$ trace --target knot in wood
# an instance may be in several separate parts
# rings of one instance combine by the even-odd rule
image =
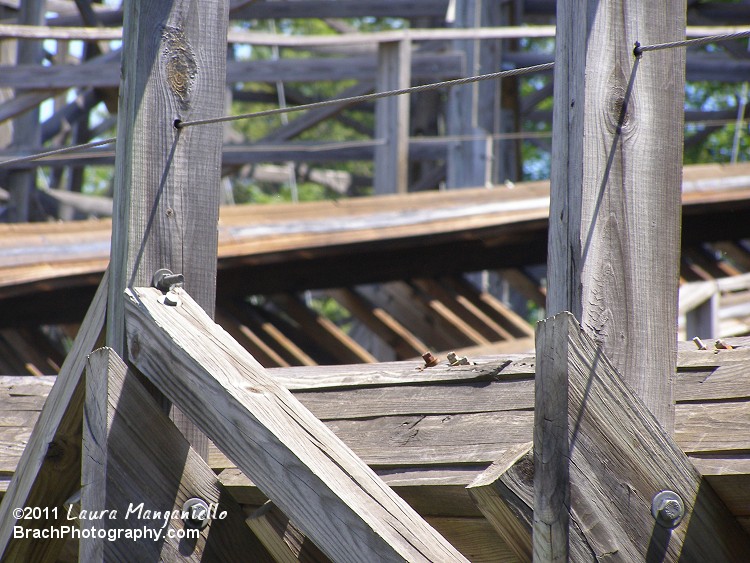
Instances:
[[[625,88],[621,86],[614,86],[611,90],[608,102],[608,119],[611,129],[619,132],[628,128],[631,121],[631,117],[629,112],[628,101]]]
[[[197,75],[198,70],[194,52],[188,42],[183,31],[174,27],[166,26],[162,32],[163,48],[162,54],[164,59],[165,73],[168,86],[179,102],[183,109],[189,105],[191,92]]]

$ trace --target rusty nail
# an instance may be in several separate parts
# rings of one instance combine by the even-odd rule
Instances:
[[[718,338],[715,342],[715,347],[718,349],[733,349],[733,346]]]
[[[438,364],[438,359],[433,356],[430,352],[427,352],[422,355],[422,357],[425,363],[425,367],[432,367]]]

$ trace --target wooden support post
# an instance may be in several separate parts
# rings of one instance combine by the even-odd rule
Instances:
[[[18,170],[10,172],[7,181],[11,198],[7,216],[11,222],[22,222],[30,220],[30,204],[32,193],[36,186],[36,170]],[[15,120],[13,130],[13,145],[29,150],[36,150],[41,143],[41,128],[39,118],[39,108],[35,107]],[[28,25],[41,25],[45,23],[46,0],[26,0],[20,4],[20,23]],[[17,65],[41,65],[43,54],[42,41],[36,40],[20,41],[17,50]]]
[[[482,187],[491,182],[493,165],[493,140],[491,136],[499,121],[496,116],[500,109],[499,86],[498,81],[490,81],[484,84],[477,83],[451,89],[448,94],[447,121],[446,126],[449,135],[459,137],[449,146],[446,175],[447,188]],[[454,49],[464,55],[465,63],[464,76],[471,76],[499,70],[500,64],[499,42],[474,40],[453,40]],[[499,25],[497,18],[501,9],[496,2],[477,0],[455,0],[454,28],[478,28],[484,25]]]
[[[58,526],[64,523],[63,504],[80,486],[81,464],[81,425],[84,397],[83,372],[87,353],[94,349],[103,329],[106,309],[108,274],[105,273],[72,347],[50,392],[0,506],[0,558],[4,561],[55,561],[63,542],[59,540],[25,539],[14,538],[14,528],[18,526],[25,530],[35,527]],[[15,511],[25,507],[49,507],[50,511],[57,507],[57,518],[49,520],[20,519]]]
[[[212,470],[188,443],[135,375],[111,349],[104,348],[91,353],[87,365],[86,390],[83,432],[83,454],[81,507],[83,514],[96,515],[92,520],[81,517],[81,527],[95,526],[109,532],[119,530],[145,534],[137,541],[123,535],[118,538],[82,537],[80,545],[80,561],[233,561],[248,560],[269,562],[273,560],[259,541],[247,527],[243,510],[224,490]],[[204,530],[190,530],[180,518],[185,502],[192,498],[201,498],[215,515]],[[173,515],[152,518],[155,513]]]
[[[408,96],[396,96],[376,100],[375,121],[375,136],[379,143],[375,150],[374,193],[378,194],[407,192],[409,147],[409,105],[410,101]],[[378,71],[377,90],[381,91],[406,88],[410,86],[411,78],[411,43],[407,38],[397,41],[380,43],[378,54]]]
[[[111,264],[112,274],[107,322],[107,344],[126,360],[123,289],[135,285],[150,285],[155,271],[164,267],[185,276],[185,286],[210,316],[214,310],[220,192],[222,124],[214,124],[179,130],[174,127],[175,120],[217,117],[223,114],[226,60],[227,0],[209,0],[202,3],[199,11],[189,0],[172,0],[167,2],[127,3],[124,15],[122,74],[118,118]],[[181,421],[179,426],[202,455],[207,455],[207,440]]]
[[[569,550],[576,533],[589,549],[588,560],[595,561],[612,555],[623,561],[698,561],[729,562],[750,560],[750,538],[712,489],[704,482],[689,459],[662,428],[642,400],[631,391],[601,348],[585,332],[570,313],[561,313],[538,324],[536,339],[535,420],[534,436],[535,480],[533,541],[534,562],[577,560]],[[652,498],[663,489],[678,493],[685,510],[684,519],[673,529],[662,527],[652,516]]]
[[[329,430],[271,377],[263,368],[204,313],[184,290],[176,290],[180,303],[172,308],[159,301],[160,293],[151,287],[129,290],[127,314],[128,345],[136,365],[213,440],[216,445],[327,555],[335,560],[384,561],[466,561],[447,541],[428,525]]]
[[[630,0],[584,1],[562,0],[558,3],[555,77],[554,118],[549,239],[547,315],[570,310],[614,362],[633,390],[643,399],[667,431],[673,431],[674,415],[672,383],[675,374],[678,265],[680,249],[680,192],[681,188],[685,49],[675,49],[645,53],[641,60],[633,56],[634,43],[650,44],[684,39],[685,11],[683,0],[647,3]]]

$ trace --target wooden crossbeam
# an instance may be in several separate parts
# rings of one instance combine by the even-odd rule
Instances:
[[[224,490],[211,469],[162,410],[137,377],[110,348],[102,348],[91,354],[87,362],[86,391],[83,432],[83,452],[81,509],[88,514],[107,514],[113,517],[82,520],[81,526],[95,525],[100,529],[162,532],[160,541],[145,536],[136,541],[124,536],[118,538],[82,537],[80,547],[80,561],[233,561],[248,560],[271,563],[273,559],[246,525],[244,511]],[[199,497],[217,515],[197,537],[181,537],[188,529],[179,516],[186,500]],[[174,517],[154,519],[147,515],[170,512]]]
[[[428,350],[427,346],[415,335],[407,329],[397,320],[384,309],[372,303],[353,289],[338,289],[325,291],[351,312],[361,322],[382,339],[394,350],[398,359],[405,359],[419,356]]]
[[[532,336],[533,330],[529,323],[509,307],[504,304],[491,294],[486,291],[480,291],[471,286],[467,280],[461,276],[441,278],[441,282],[447,285],[467,302],[471,304],[492,319],[514,338]]]
[[[244,347],[265,367],[287,367],[289,364],[257,335],[249,328],[243,324],[230,314],[218,309],[215,316],[218,323],[236,340]]]
[[[283,310],[297,323],[307,336],[327,351],[341,363],[373,363],[378,360],[338,327],[329,319],[309,308],[294,295],[283,295],[276,298]]]
[[[82,378],[86,356],[95,346],[104,325],[109,275],[106,271],[71,349],[42,410],[19,462],[10,485],[0,504],[0,556],[6,561],[54,561],[62,543],[58,540],[34,540],[14,539],[13,532],[16,526],[26,529],[48,525],[58,525],[64,522],[62,505],[80,486],[81,423],[84,397]],[[20,519],[13,509],[36,506],[41,507],[58,508],[59,519],[51,521]]]
[[[288,392],[267,376],[265,370],[204,313],[185,291],[176,290],[181,304],[171,307],[159,302],[160,293],[152,287],[127,291],[128,345],[132,361],[220,447],[330,558],[339,560],[418,561],[466,561],[458,552],[425,522]]]
[[[622,561],[750,561],[750,538],[712,489],[701,481],[700,474],[639,398],[626,385],[605,354],[581,328],[571,313],[564,312],[539,323],[537,330],[537,364],[534,431],[535,479],[533,547],[534,561],[564,561],[573,556],[569,549],[574,534],[580,534],[589,549],[591,560],[616,554]],[[651,512],[652,498],[662,490],[671,490],[678,494],[685,508],[684,520],[671,531],[655,522]]]
[[[423,291],[434,296],[438,299],[455,314],[464,319],[485,338],[491,341],[513,339],[512,335],[490,317],[463,294],[450,291],[443,284],[431,279],[424,278],[412,280],[415,285]]]

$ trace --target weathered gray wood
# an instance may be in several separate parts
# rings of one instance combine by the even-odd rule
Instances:
[[[62,505],[80,486],[80,442],[84,392],[82,377],[86,356],[95,346],[104,325],[107,289],[109,276],[106,272],[72,347],[51,390],[22,455],[7,491],[0,505],[0,554],[5,561],[54,561],[62,543],[58,540],[40,541],[13,539],[13,530],[16,525],[24,529],[64,523]],[[59,521],[46,523],[42,520],[19,520],[12,509],[27,507],[59,507]]]
[[[627,386],[601,349],[578,324],[570,313],[565,312],[539,323],[537,331],[537,366],[534,441],[535,477],[533,547],[535,561],[564,561],[568,559],[569,534],[580,532],[590,551],[591,561],[610,556],[622,561],[643,561],[658,557],[658,561],[740,561],[750,558],[750,538],[710,487],[702,486],[700,474],[643,403]],[[656,493],[668,489],[679,494],[686,508],[686,515],[682,523],[669,533],[653,521],[650,501]]]
[[[327,563],[331,561],[307,538],[289,520],[272,502],[268,501],[260,508],[251,514],[246,520],[247,524],[271,554],[277,563],[291,563],[295,562],[316,563]]]
[[[547,315],[570,310],[608,355],[633,390],[641,397],[669,432],[674,420],[671,380],[675,369],[678,270],[680,246],[680,194],[683,124],[684,49],[673,49],[650,53],[637,61],[631,52],[635,41],[647,44],[683,39],[685,26],[684,2],[677,0],[647,4],[626,0],[583,2],[566,0],[558,3],[555,77],[554,118],[548,262]]]
[[[198,10],[187,0],[143,4],[127,4],[125,14],[122,79],[118,116],[115,176],[115,190],[111,258],[112,275],[107,323],[107,344],[125,358],[125,339],[123,289],[136,285],[150,285],[155,271],[164,268],[185,275],[185,286],[210,316],[214,310],[218,237],[217,232],[220,192],[220,160],[222,140],[222,125],[213,124],[182,131],[172,126],[175,120],[216,117],[223,114],[226,58],[227,1],[210,0]],[[175,412],[175,420],[199,453],[207,456],[207,440]]]
[[[715,400],[720,401],[725,401],[729,399],[750,399],[750,372],[746,363],[736,363],[722,366],[712,369],[694,371],[690,370],[678,372],[675,384],[675,398],[677,403],[690,401],[694,402]]]
[[[266,371],[203,312],[185,291],[177,290],[181,303],[174,308],[159,302],[160,293],[151,287],[128,291],[128,343],[134,363],[216,443],[330,558],[342,560],[368,560],[465,561],[463,557],[401,500],[341,442],[284,389],[267,376]],[[164,349],[169,349],[169,361],[165,362]]]
[[[448,93],[447,118],[446,129],[448,134],[458,138],[449,148],[446,172],[446,185],[448,189],[485,186],[490,179],[491,161],[491,140],[488,136],[489,132],[480,127],[478,120],[478,100],[479,85],[476,83],[451,89]],[[476,28],[482,25],[483,3],[470,0],[456,0],[452,3],[455,9],[454,19],[452,25],[458,28]],[[473,76],[481,73],[480,41],[464,40],[455,40],[454,49],[465,54],[466,60],[464,76]]]
[[[534,473],[533,450],[530,442],[509,450],[473,481],[467,488],[472,498],[487,519],[520,560],[528,562],[532,561],[532,550],[531,535],[533,520]]]
[[[269,563],[273,560],[245,524],[245,516],[241,507],[227,495],[211,469],[193,449],[140,382],[137,377],[111,349],[103,348],[91,354],[87,362],[86,395],[84,411],[81,509],[90,515],[105,512],[116,517],[81,522],[109,530],[162,530],[163,535],[160,541],[145,537],[137,541],[124,537],[113,540],[101,538],[82,538],[80,545],[80,561],[237,561],[250,559]],[[180,517],[152,519],[145,516],[145,510],[179,515],[188,498],[202,498],[217,515],[199,535],[182,538],[171,535],[187,529]],[[137,510],[142,502],[144,512]]]
[[[410,96],[395,96],[377,100],[375,106],[375,137],[379,142],[375,150],[374,194],[397,193],[406,193],[408,180],[409,116]],[[406,40],[378,44],[378,71],[376,85],[378,91],[383,91],[407,88],[411,85],[411,42]]]

